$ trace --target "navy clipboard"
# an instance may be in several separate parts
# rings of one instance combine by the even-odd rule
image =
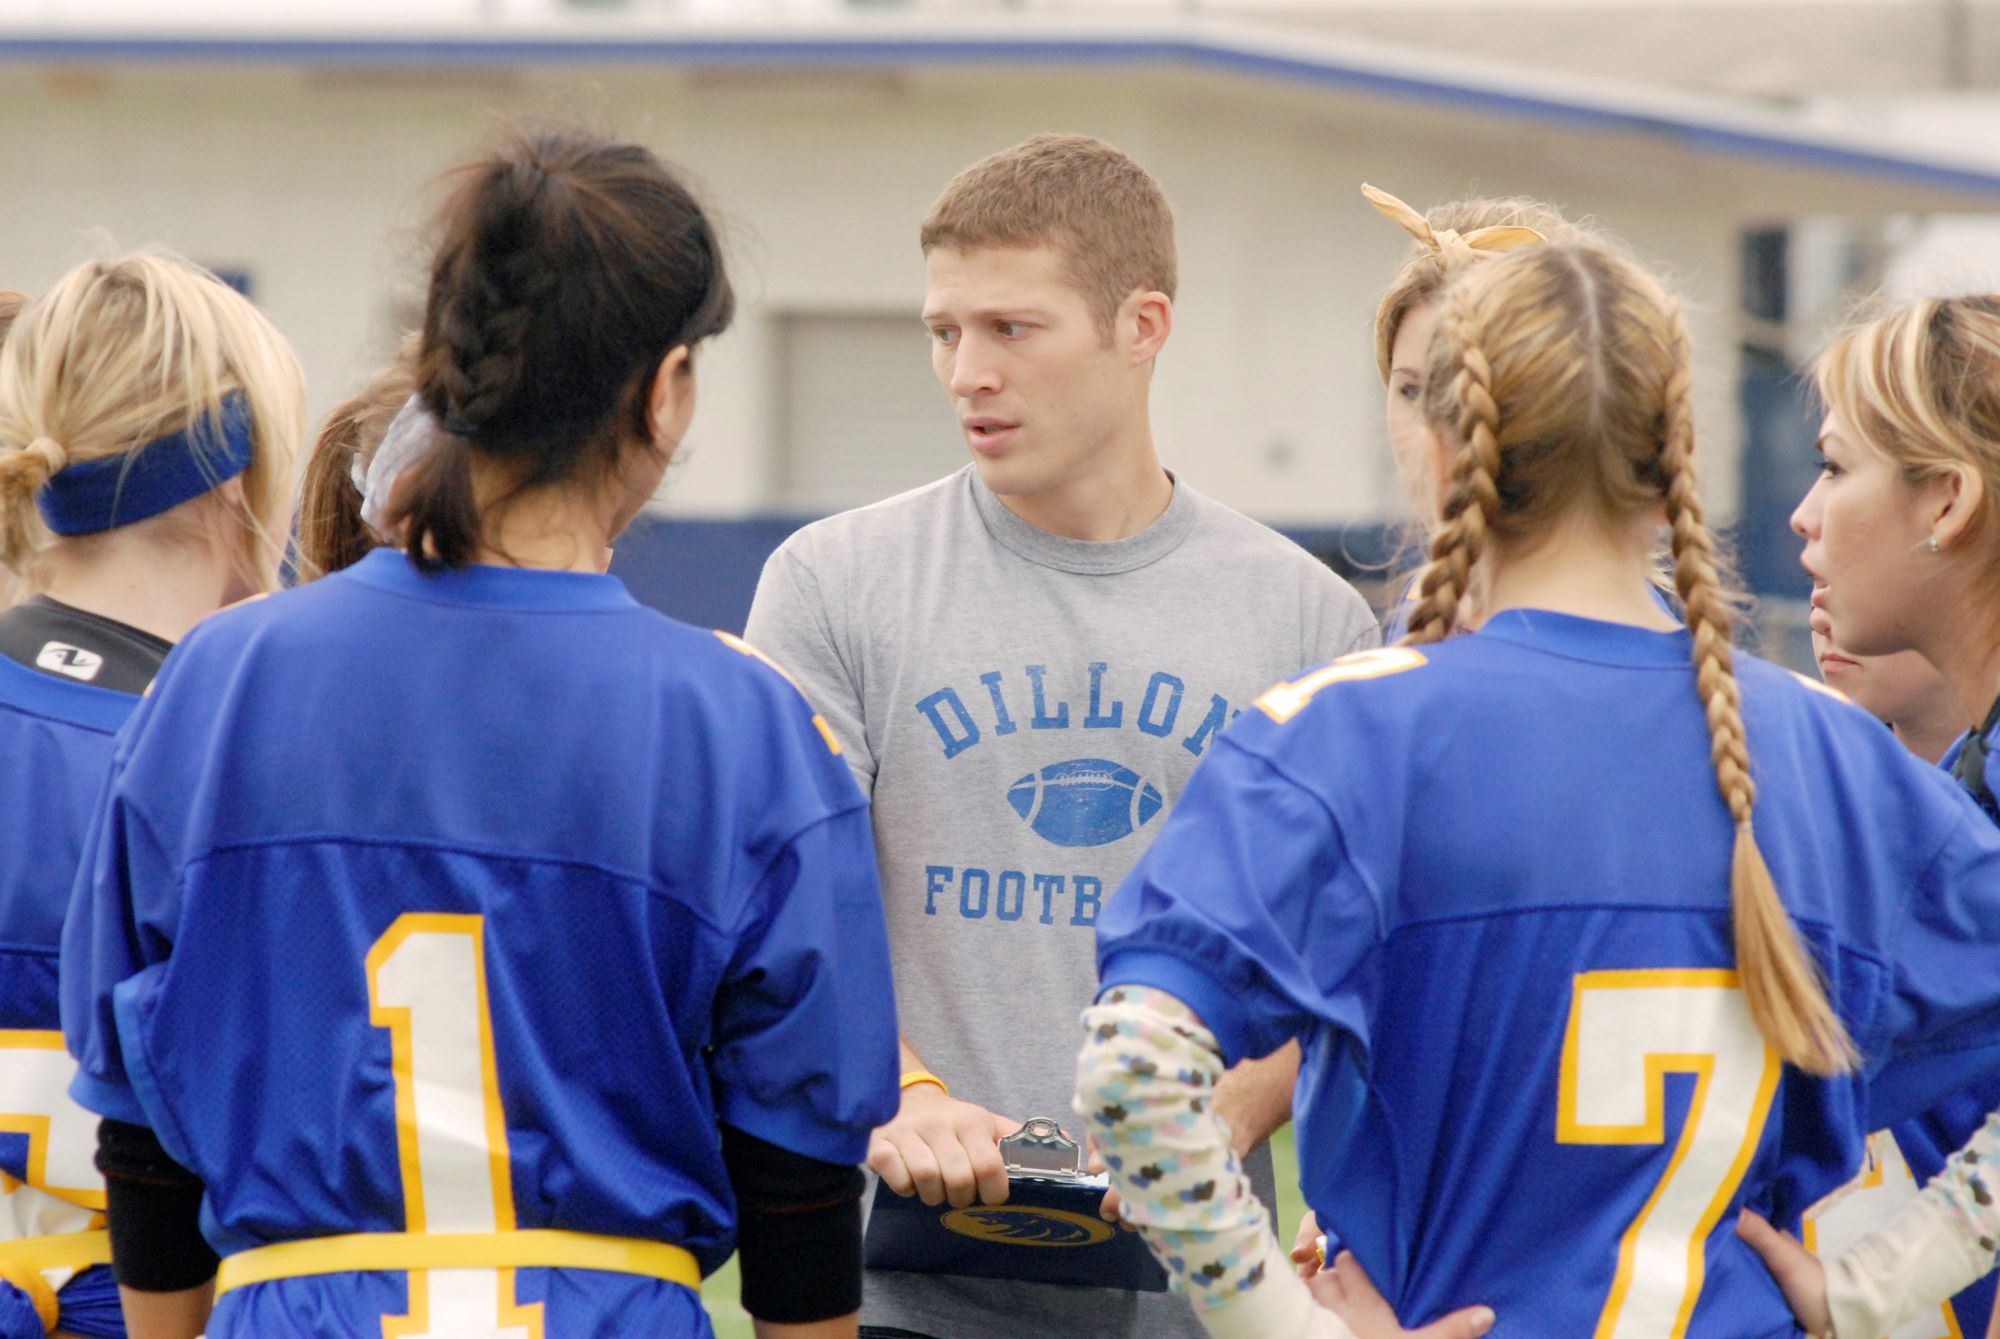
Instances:
[[[1084,1174],[1081,1147],[1064,1137],[1054,1121],[1036,1117],[999,1143],[1009,1171],[1009,1195],[1004,1205],[975,1204],[965,1209],[925,1206],[919,1198],[898,1196],[884,1184],[878,1186],[866,1231],[865,1256],[869,1268],[1152,1292],[1166,1291],[1166,1276],[1137,1233],[1123,1231],[1098,1217],[1098,1208],[1107,1187],[1104,1178]]]

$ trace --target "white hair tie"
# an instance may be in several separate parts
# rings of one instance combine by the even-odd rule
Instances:
[[[351,477],[362,498],[361,519],[379,534],[386,537],[390,504],[397,481],[403,473],[425,460],[436,448],[443,434],[433,415],[424,408],[418,395],[413,394],[398,411],[366,468],[358,453],[351,464]]]

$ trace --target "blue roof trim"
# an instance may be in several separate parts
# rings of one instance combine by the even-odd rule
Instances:
[[[1546,98],[1471,85],[1226,48],[1190,44],[1185,50],[1195,63],[1322,86],[1374,91],[1424,102],[1484,110],[1579,129],[1631,133],[1680,143],[1697,151],[1751,159],[1774,160],[1985,195],[2000,196],[2000,171],[1984,172],[1827,143],[1552,98]]]
[[[2000,199],[2000,170],[1983,171],[1832,142],[1609,106],[1355,65],[1263,52],[1191,38],[906,39],[781,37],[766,38],[474,39],[335,39],[49,35],[0,37],[0,62],[238,63],[331,66],[482,68],[522,64],[672,64],[719,67],[844,68],[933,64],[1134,65],[1179,63],[1294,83],[1485,111],[1521,120],[1666,140],[1702,153],[1817,168]]]

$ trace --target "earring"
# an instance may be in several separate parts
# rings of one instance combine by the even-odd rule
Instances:
[[[1939,544],[1936,537],[1932,536],[1928,541],[1928,548],[1930,552],[1934,554],[1939,552]]]

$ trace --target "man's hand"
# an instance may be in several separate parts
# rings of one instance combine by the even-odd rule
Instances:
[[[1351,1253],[1342,1250],[1328,1269],[1318,1271],[1307,1285],[1319,1303],[1338,1314],[1359,1339],[1476,1339],[1491,1330],[1496,1318],[1491,1308],[1479,1306],[1457,1311],[1417,1331],[1404,1330],[1393,1311]]]
[[[934,1207],[946,1203],[961,1209],[977,1201],[989,1204],[1004,1203],[1008,1195],[1007,1175],[997,1140],[1018,1130],[1021,1123],[953,1098],[938,1085],[918,1082],[903,1090],[897,1118],[873,1131],[867,1163],[897,1195],[917,1195],[924,1204]]]
[[[1800,1326],[1810,1335],[1829,1334],[1832,1330],[1825,1268],[1819,1259],[1788,1234],[1779,1232],[1765,1219],[1749,1209],[1740,1211],[1736,1234],[1760,1255],[1779,1287]]]

